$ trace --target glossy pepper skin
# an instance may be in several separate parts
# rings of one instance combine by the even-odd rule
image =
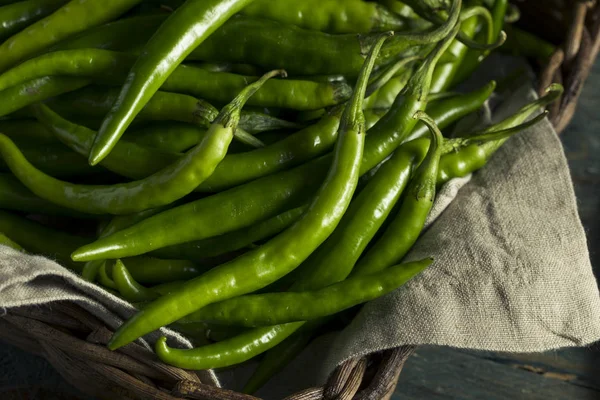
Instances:
[[[255,0],[254,3],[242,10],[242,14],[258,18],[266,18],[286,24],[294,25],[307,29],[337,34],[378,32],[390,30],[399,31],[406,27],[404,20],[381,5],[376,3],[357,0],[340,1],[336,0],[307,0],[299,2],[290,2],[286,0]]]
[[[31,147],[31,142],[19,148],[29,162],[38,169],[51,176],[64,179],[71,178],[97,176],[101,176],[107,172],[102,168],[94,168],[89,166],[81,156],[71,151],[60,143],[49,144]],[[10,169],[2,157],[0,157],[0,171],[6,172],[10,172]]]
[[[364,52],[374,40],[375,35],[364,35],[359,40],[354,34],[334,35],[304,29],[263,19],[237,16],[228,21],[187,57],[187,61],[209,61],[256,65],[267,69],[277,66],[284,68],[293,75],[345,75],[356,76],[361,63],[364,59]],[[152,15],[132,18],[105,25],[57,46],[58,50],[89,48],[97,48],[138,53],[160,24],[167,18],[163,15]],[[452,25],[452,21],[448,21],[440,29],[412,37],[408,34],[405,41],[390,44],[379,62],[383,65],[394,60],[401,54],[406,56],[423,55],[429,51],[428,44],[441,40],[448,32],[448,25]],[[348,63],[340,64],[339,58],[348,60]],[[282,43],[278,38],[284,38]]]
[[[211,174],[225,156],[239,121],[241,110],[246,101],[266,80],[282,71],[276,71],[268,74],[242,91],[231,103],[224,108],[212,124],[203,140],[174,163],[147,178],[138,181],[106,186],[77,185],[59,181],[36,170],[29,164],[6,136],[0,135],[0,152],[15,175],[28,187],[42,198],[73,209],[94,214],[127,214],[158,207],[175,201],[190,193]]]
[[[0,91],[0,98],[2,98],[2,102],[0,102],[0,117],[5,116],[32,104],[40,102],[61,94],[79,89],[89,84],[89,81],[83,78],[57,77],[46,76],[46,77],[34,79],[14,86],[9,87],[4,90]]]
[[[125,300],[135,303],[135,302],[150,301],[157,298],[161,295],[137,283],[133,278],[121,260],[117,259],[112,269],[112,278],[115,284],[115,288]]]
[[[207,128],[217,115],[219,111],[207,101],[183,94],[158,91],[150,100],[138,115],[135,122],[162,121],[175,121],[184,122]],[[106,114],[117,97],[117,90],[91,86],[50,100],[48,104],[51,108],[60,113],[68,116],[95,117],[101,117]],[[262,142],[250,134],[269,130],[297,128],[301,125],[273,117],[263,113],[252,111],[242,111],[239,126],[235,133],[236,139],[252,147],[260,147],[265,146]]]
[[[469,49],[465,55],[459,69],[455,74],[450,83],[450,87],[457,85],[467,79],[481,63],[484,58],[490,53],[485,51],[483,54],[479,51]],[[504,21],[508,7],[508,0],[494,0],[491,8],[493,33],[494,40],[500,37],[502,31],[504,26]],[[507,38],[507,41],[511,41],[512,37],[509,31]],[[483,31],[476,36],[483,36]]]
[[[151,148],[122,140],[112,154],[103,160],[101,166],[119,175],[133,179],[140,179],[150,176],[178,160],[182,155],[180,154]],[[35,105],[32,110],[35,117],[51,132],[63,143],[73,151],[81,156],[86,157],[92,144],[95,132],[81,125],[75,124],[65,119],[44,105]]]
[[[484,130],[481,135],[505,129],[509,130],[507,134],[496,140],[487,140],[483,143],[473,143],[465,146],[455,153],[451,153],[443,157],[440,163],[438,174],[438,184],[444,183],[452,178],[465,176],[484,165],[491,157],[508,139],[515,131],[510,129],[522,124],[538,110],[554,102],[560,97],[564,90],[562,86],[558,84],[552,84],[546,90],[546,94],[540,98],[521,108],[518,112],[502,121]],[[472,139],[478,138],[473,136]]]
[[[25,28],[31,24],[53,12],[69,0],[28,0],[18,2],[0,7],[0,40],[3,40]]]
[[[464,176],[477,170],[485,165],[500,146],[511,136],[543,118],[543,114],[523,125],[517,125],[524,121],[540,108],[556,100],[560,95],[560,87],[551,87],[548,94],[541,99],[526,106],[519,112],[496,125],[488,128],[478,135],[469,138],[481,140],[470,143],[468,141],[460,144],[459,148],[441,157],[438,170],[437,185],[439,186],[451,179]],[[274,349],[268,352],[256,371],[248,382],[244,390],[245,393],[252,393],[257,390],[303,349],[319,326],[323,324],[323,320],[314,320],[302,326],[303,332],[294,332],[290,329],[280,334],[286,334],[290,336]],[[335,276],[335,270],[342,272],[343,268],[337,268],[341,264],[336,262],[336,268],[325,268],[310,270],[306,271],[306,275],[301,275],[292,289],[297,287],[304,288],[311,284],[311,278],[316,282],[320,283],[316,278],[319,273],[329,273],[329,276]],[[228,301],[211,306],[216,312],[220,306],[227,306]],[[401,148],[427,139],[423,138],[406,143]],[[244,313],[244,306],[240,305],[235,312]],[[327,247],[323,247],[323,251],[327,260]],[[385,165],[393,160],[393,158],[382,165]],[[322,264],[328,267],[334,264]],[[369,183],[375,182],[376,176]],[[398,151],[394,156],[398,156]],[[334,273],[329,272],[333,269]],[[334,238],[335,234],[330,239]]]
[[[417,170],[408,187],[397,215],[386,229],[384,233],[358,262],[352,271],[352,276],[362,276],[382,270],[400,261],[416,241],[422,230],[435,198],[438,171],[442,150],[443,136],[432,120],[422,112],[418,112],[415,116],[424,122],[432,132],[432,140],[427,155]]]
[[[82,214],[67,208],[61,207],[45,200],[37,196],[23,185],[11,174],[0,174],[0,209],[19,211],[30,213],[38,213],[53,216],[84,217],[90,218],[89,215]]]
[[[127,140],[142,146],[175,153],[183,152],[188,150],[202,140],[206,133],[205,129],[186,123],[168,121],[147,124],[134,131],[127,132],[125,137],[122,141]],[[112,150],[116,152],[119,144]],[[105,160],[109,158],[109,155]]]
[[[297,322],[278,326],[274,329],[270,327],[257,328],[222,341],[190,350],[184,350],[168,347],[165,336],[156,341],[155,349],[161,360],[175,366],[188,369],[204,369],[219,368],[239,364],[252,358],[275,346],[280,343],[275,339],[286,335],[273,335],[273,331],[284,332],[297,329],[302,323]]]
[[[431,91],[435,93],[446,91],[450,88],[453,78],[457,74],[468,51],[468,47],[456,39],[450,46],[447,51],[452,54],[455,58],[454,62],[445,63],[437,66],[432,79]],[[491,43],[496,39],[493,35],[493,26],[492,17],[487,9],[483,7],[476,6],[464,9],[461,13],[461,33],[468,38],[473,38],[476,32],[477,26],[487,26],[487,42]],[[479,24],[479,19],[485,19],[485,25],[483,23]]]
[[[328,239],[303,265],[298,271],[298,277],[290,289],[294,291],[314,290],[344,280],[349,275],[358,259],[390,214],[407,186],[414,171],[414,165],[418,166],[424,160],[429,144],[428,138],[421,138],[412,142],[408,142],[398,148],[392,157],[381,166],[353,202],[337,229]]]
[[[307,206],[301,206],[287,211],[276,216],[243,229],[198,241],[185,243],[159,250],[153,253],[164,258],[195,260],[206,258],[214,257],[245,248],[256,242],[270,238],[286,229],[299,219],[306,210]]]
[[[197,187],[195,191],[212,192],[224,190],[300,164],[322,155],[332,148],[337,137],[341,111],[336,109],[323,116],[319,122],[295,133],[269,146],[236,154],[228,154],[215,169],[212,175]],[[110,154],[100,164],[113,172],[135,179],[147,177],[175,162],[182,155],[174,153],[146,147],[121,139]],[[93,136],[93,130],[74,124],[61,117],[46,107],[36,105],[34,115],[65,144],[80,154],[85,155],[89,150]]]
[[[79,249],[72,255],[73,259],[84,261],[106,258],[119,258],[142,254],[168,246],[212,237],[246,227],[263,220],[277,215],[294,206],[304,203],[318,188],[322,181],[322,175],[331,162],[331,157],[324,156],[297,168],[261,178],[244,185],[177,207],[143,221],[134,226],[85,246]]]
[[[100,49],[86,49],[56,51],[44,54],[23,63],[0,75],[0,90],[42,77],[55,75],[87,78],[104,83],[119,84],[125,80],[129,71],[136,59],[135,55]],[[317,82],[306,80],[273,79],[266,83],[246,104],[253,106],[285,108],[299,110],[313,110],[338,104],[348,99],[352,90],[348,84],[342,81],[326,82]],[[215,72],[193,66],[179,65],[159,88],[163,91],[180,93],[226,104],[247,85],[258,80],[258,77],[246,76],[225,72]]]
[[[186,57],[191,51],[199,45],[230,17],[252,2],[252,0],[187,0],[183,5],[170,15],[155,33],[145,46],[141,54],[130,71],[118,97],[111,110],[105,118],[92,147],[89,159],[90,165],[96,165],[111,151],[115,144],[136,116],[173,71]]]
[[[433,73],[439,59],[458,32],[459,26],[457,23],[445,39],[439,42],[409,80],[406,86],[397,96],[392,107],[369,131],[369,139],[366,144],[360,172],[365,173],[391,154],[403,142],[413,129],[418,121],[412,117],[418,111],[424,111],[426,107]]]
[[[250,0],[212,0],[208,2],[200,0],[189,0],[174,12],[145,46],[141,56],[132,69],[117,101],[105,119],[90,154],[89,163],[94,165],[107,155],[137,114],[152,95],[164,82],[173,69],[193,50],[203,59],[207,52],[223,57],[222,61],[243,63],[250,60],[258,66],[277,65],[291,73],[310,74],[326,74],[330,73],[356,75],[364,61],[364,50],[372,45],[374,37],[359,37],[348,35],[342,37],[326,36],[315,36],[312,31],[298,32],[276,32],[282,27],[276,23],[270,31],[266,20],[258,21],[260,26],[243,26],[244,18],[241,24],[227,24],[213,34],[214,29],[241,8],[250,3]],[[405,51],[415,51],[419,46],[431,43],[444,37],[456,23],[462,0],[456,0],[447,21],[436,30],[422,34],[407,34],[396,36],[382,53],[381,63]],[[252,34],[261,35],[260,46],[248,46]],[[178,47],[164,37],[175,37],[180,38]],[[199,16],[206,15],[212,18],[197,18],[191,25],[189,15]],[[186,36],[189,28],[189,35],[195,30],[202,33]],[[315,58],[314,48],[321,49]],[[164,49],[172,49],[166,55]],[[212,20],[217,14],[220,18]],[[240,21],[238,17],[232,22]],[[283,44],[283,40],[290,42]],[[275,48],[268,47],[275,44]]]
[[[140,223],[120,233],[96,242],[77,250],[73,257],[85,261],[100,258],[118,258],[141,254],[168,246],[195,240],[199,240],[233,231],[274,216],[306,201],[317,188],[326,169],[330,162],[329,156],[324,156],[296,168],[268,176],[168,211]],[[433,106],[429,111],[440,127],[444,127],[464,116],[480,108],[493,91],[495,83],[491,82],[476,91],[450,99]],[[368,162],[376,165],[383,161],[385,157]],[[367,133],[366,146],[373,139]],[[417,136],[427,134],[426,126]]]
[[[233,18],[190,54],[191,58],[238,63],[249,63],[265,68],[278,64],[292,75],[319,75],[338,74],[356,77],[364,60],[365,49],[369,48],[377,36],[373,34],[369,35],[331,35],[315,31],[311,31],[266,20],[239,16]],[[422,46],[437,42],[447,36],[456,23],[461,3],[459,0],[454,2],[450,17],[438,28],[432,31],[414,34],[410,33],[399,33],[384,46],[377,62],[380,66],[391,62],[401,54],[409,56],[419,54]]]
[[[92,27],[108,22],[117,17],[137,4],[142,0],[108,0],[100,2],[96,0],[71,0],[53,13],[26,28],[8,39],[0,45],[0,73],[24,60],[40,52],[63,39]]]
[[[364,94],[377,55],[386,37],[382,37],[374,47],[363,69],[352,97],[344,111],[337,143],[329,173],[307,211],[294,225],[262,246],[214,269],[200,277],[188,282],[179,292],[159,298],[119,328],[109,343],[109,348],[116,349],[159,327],[172,322],[208,304],[254,291],[266,286],[293,270],[317,248],[333,231],[349,205],[358,181],[365,131],[362,110]],[[172,361],[167,353],[158,351],[159,357],[164,356],[163,361]]]
[[[145,15],[119,19],[115,21],[94,27],[66,39],[49,48],[48,51],[55,51],[79,49],[93,48],[117,51],[126,51],[143,46],[157,29],[166,19],[168,15],[160,14],[158,15]]]
[[[202,321],[249,327],[256,327],[317,319],[338,313],[353,306],[373,300],[398,288],[428,267],[434,260],[429,258],[410,263],[396,265],[370,275],[355,277],[330,285],[318,290],[261,294],[242,296],[228,300],[227,305],[211,304],[185,318],[190,321]]]

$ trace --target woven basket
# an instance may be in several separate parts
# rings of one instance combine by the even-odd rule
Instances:
[[[160,362],[152,352],[136,344],[131,344],[111,353],[105,346],[112,333],[102,322],[77,305],[53,302],[51,306],[40,306],[11,309],[0,320],[0,340],[10,343],[28,352],[43,356],[68,382],[88,395],[109,399],[165,399],[248,400],[257,398],[202,383],[202,375],[166,365]],[[522,16],[519,24],[526,29],[559,46],[547,65],[540,67],[538,85],[540,92],[552,82],[564,84],[565,91],[561,99],[551,107],[550,118],[557,132],[562,132],[573,117],[579,96],[600,48],[600,5],[596,1],[550,0],[542,1],[522,0],[517,2]],[[348,400],[353,399],[370,400],[389,399],[394,391],[404,363],[414,350],[413,346],[405,346],[347,361],[333,372],[325,386],[307,389],[287,398],[297,400],[328,399]]]

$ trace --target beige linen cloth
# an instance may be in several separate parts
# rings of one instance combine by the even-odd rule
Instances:
[[[414,259],[430,256],[435,258],[434,265],[402,288],[380,299],[367,304],[347,328],[314,341],[299,358],[283,371],[259,394],[271,398],[279,398],[296,390],[322,383],[335,366],[348,358],[402,345],[435,345],[508,352],[536,352],[571,346],[583,346],[600,339],[600,297],[589,259],[585,236],[579,219],[568,166],[559,140],[548,122],[544,122],[508,141],[485,168],[469,178],[452,181],[442,189],[435,204],[431,223],[407,258]],[[7,308],[68,299],[79,303],[114,328],[135,311],[132,306],[86,282],[50,260],[21,254],[0,245],[0,307]],[[532,93],[529,88],[518,90],[493,111],[495,120],[520,107]],[[221,384],[236,389],[249,373],[249,366],[220,374]],[[184,347],[191,345],[185,338],[164,330]],[[156,338],[155,334],[147,337],[150,343]],[[210,373],[206,379],[218,379]]]

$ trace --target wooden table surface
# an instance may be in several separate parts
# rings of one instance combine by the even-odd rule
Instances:
[[[521,400],[540,399],[575,400],[600,399],[600,344],[587,349],[577,348],[537,354],[502,354],[429,347],[419,348],[406,364],[393,399],[415,399],[498,400],[502,399]],[[581,217],[587,233],[591,256],[596,275],[600,276],[600,132],[600,60],[587,83],[575,119],[564,133],[562,138],[571,168]],[[59,375],[43,360],[1,343],[0,348],[0,399],[80,399],[78,393],[63,382]]]

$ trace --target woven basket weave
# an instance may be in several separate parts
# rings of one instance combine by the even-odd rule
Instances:
[[[66,380],[86,394],[104,399],[164,399],[249,400],[257,398],[202,383],[202,375],[163,364],[148,350],[136,344],[130,344],[115,352],[109,351],[105,346],[112,333],[102,322],[77,305],[53,302],[51,306],[40,306],[11,309],[0,320],[0,340],[10,343],[28,352],[43,356]],[[595,1],[551,0],[542,1],[522,0],[517,3],[523,17],[519,24],[528,30],[559,46],[547,65],[540,68],[538,85],[540,92],[552,82],[564,84],[565,91],[561,99],[553,105],[550,111],[550,118],[557,132],[562,132],[573,117],[579,96],[600,48],[600,5]],[[394,391],[404,363],[414,350],[413,346],[405,346],[347,361],[333,372],[325,386],[306,389],[289,397],[295,400],[332,399],[348,400],[352,399],[369,400],[389,399]]]

